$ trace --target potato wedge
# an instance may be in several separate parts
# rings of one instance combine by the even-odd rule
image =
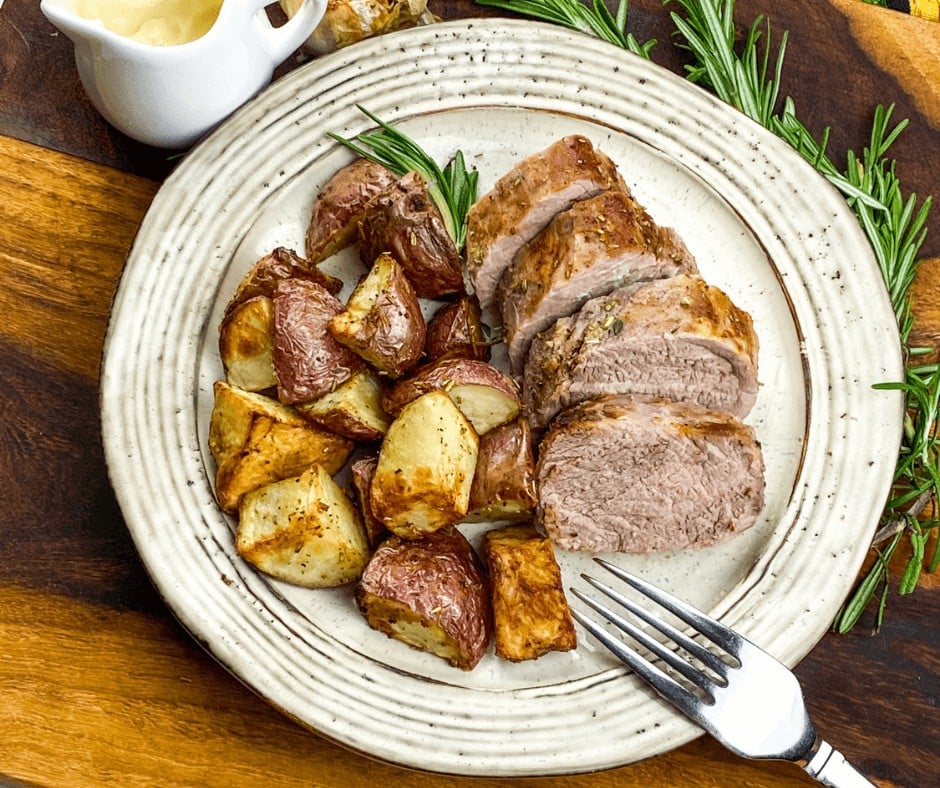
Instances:
[[[371,503],[374,514],[390,531],[405,538],[415,538],[460,520],[467,513],[471,486],[477,460],[479,439],[471,425],[450,398],[442,391],[433,391],[407,404],[390,426],[380,449],[378,463],[371,487]]]
[[[343,305],[322,286],[305,280],[287,279],[278,283],[273,300],[274,308],[274,364],[278,382],[278,397],[283,403],[291,404],[318,399],[348,380],[365,365],[362,359],[350,349],[338,343],[327,331],[328,320],[343,310]]]
[[[214,405],[210,420],[208,444],[216,464],[216,496],[220,506],[226,513],[234,513],[243,495],[266,484],[297,475],[314,463],[320,464],[330,473],[335,473],[344,465],[353,448],[352,442],[322,429],[305,420],[294,409],[262,395],[237,389],[222,380],[214,383]]]
[[[378,441],[384,436],[391,420],[382,408],[382,386],[376,375],[369,369],[363,368],[334,390],[311,402],[297,404],[297,410],[308,420],[333,432],[356,441]]]
[[[429,195],[426,182],[416,171],[402,177],[396,184],[379,194],[370,204],[359,226],[360,257],[368,265],[384,252],[390,253],[403,268],[417,295],[422,298],[439,298],[447,295],[465,292],[461,258],[437,208]]]
[[[298,477],[281,480],[246,494],[240,504],[236,543],[239,554],[266,574],[299,586],[314,588],[334,587],[357,581],[371,554],[365,531],[358,512],[339,486],[322,466],[314,465]]]
[[[230,384],[249,391],[263,391],[277,385],[273,359],[273,333],[274,313],[273,302],[266,296],[255,296],[234,306],[225,316],[220,326],[219,345],[220,358],[226,371],[226,378]]]
[[[492,630],[492,621],[483,568],[471,545],[455,527],[448,526],[412,542],[392,535],[377,548],[365,569],[357,587],[356,601],[370,626],[415,648],[435,654],[457,668],[470,670],[477,665],[489,646]]]
[[[331,256],[355,241],[359,224],[370,202],[379,194],[397,181],[397,176],[385,167],[366,158],[359,158],[334,174],[321,189],[313,204],[305,241],[306,256],[312,261],[319,262]]]
[[[277,247],[269,254],[262,257],[242,279],[234,295],[226,307],[226,313],[239,304],[251,298],[259,296],[273,297],[275,291],[279,282],[285,279],[302,279],[317,283],[334,295],[338,294],[343,286],[342,280],[327,274],[310,261],[298,255],[294,251],[284,247]]]
[[[514,381],[488,363],[471,359],[441,359],[418,369],[413,375],[396,383],[384,394],[383,407],[393,418],[406,404],[428,392],[437,390],[446,392],[469,420],[479,435],[483,435],[493,428],[516,418],[520,412],[521,402],[518,388]]]
[[[388,535],[388,529],[375,517],[371,504],[371,486],[378,461],[377,456],[367,456],[354,461],[350,467],[353,486],[356,492],[363,523],[371,546],[374,547]]]
[[[479,303],[475,295],[465,295],[450,303],[446,304],[437,311],[428,323],[425,344],[425,355],[430,362],[443,358],[465,358],[487,361],[491,358],[491,348],[482,319]]]
[[[417,296],[401,267],[390,254],[383,253],[376,259],[369,272],[358,284],[348,299],[346,309],[329,320],[328,329],[337,341],[353,350],[380,372],[396,379],[415,367],[423,354],[426,332],[426,325]]]
[[[464,518],[464,522],[502,521],[516,521],[531,518],[537,506],[535,460],[531,432],[527,419],[521,417],[491,430],[480,438],[477,464],[471,491],[468,515]]]
[[[563,589],[561,574],[550,539],[540,534],[531,524],[510,526],[488,531],[484,536],[483,551],[489,571],[490,594],[493,609],[496,655],[515,662],[537,658],[551,651],[568,651],[577,647],[577,639],[573,621]]]

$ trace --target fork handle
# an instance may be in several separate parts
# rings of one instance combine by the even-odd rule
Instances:
[[[822,739],[818,739],[813,749],[812,756],[803,768],[808,774],[822,784],[836,788],[874,788],[874,785],[849,763],[843,755]]]

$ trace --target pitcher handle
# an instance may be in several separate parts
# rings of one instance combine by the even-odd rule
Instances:
[[[262,44],[269,55],[274,65],[278,65],[288,58],[314,31],[324,16],[328,0],[304,0],[297,12],[283,25],[276,28],[271,25],[266,18],[258,26]],[[272,4],[272,0],[249,0],[249,11],[253,15]]]

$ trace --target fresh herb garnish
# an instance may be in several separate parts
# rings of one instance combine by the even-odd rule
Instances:
[[[928,196],[918,208],[916,194],[905,197],[887,152],[907,124],[905,120],[888,130],[893,107],[876,106],[869,143],[860,159],[849,150],[845,171],[840,171],[826,155],[828,129],[818,142],[798,118],[793,100],[785,97],[781,111],[775,112],[787,36],[782,36],[773,77],[768,76],[770,25],[759,16],[746,34],[740,54],[736,51],[732,0],[671,0],[683,8],[687,16],[670,15],[696,62],[688,67],[688,79],[710,86],[716,94],[784,139],[846,196],[872,246],[896,316],[907,362],[904,382],[876,384],[876,388],[902,390],[906,397],[907,413],[891,497],[885,505],[873,546],[875,561],[860,580],[833,624],[837,632],[849,632],[877,596],[875,629],[881,626],[888,597],[889,562],[906,533],[911,551],[897,589],[902,595],[913,592],[925,563],[925,549],[931,530],[938,527],[938,520],[920,517],[928,502],[936,502],[940,491],[940,466],[936,421],[940,399],[940,372],[937,365],[912,363],[927,350],[910,346],[909,337],[913,322],[910,305],[910,288],[920,261],[917,254],[926,236],[926,222],[932,200]],[[940,562],[940,545],[928,563],[933,572]]]
[[[906,537],[911,551],[897,588],[900,594],[912,593],[925,566],[934,572],[940,564],[940,538],[928,562],[925,551],[931,534],[940,526],[940,463],[937,418],[940,413],[940,365],[915,363],[930,350],[909,345],[913,319],[910,306],[910,287],[920,263],[919,251],[925,238],[931,200],[928,196],[919,206],[916,195],[905,196],[887,152],[907,124],[904,120],[888,130],[893,107],[875,107],[870,143],[860,159],[850,150],[844,170],[835,165],[827,155],[828,129],[817,140],[799,119],[794,102],[789,96],[780,101],[779,88],[788,35],[783,33],[772,73],[770,69],[770,24],[758,16],[738,47],[733,19],[734,0],[663,0],[680,5],[685,14],[671,13],[671,18],[694,62],[686,66],[686,78],[713,90],[722,99],[784,139],[846,196],[873,248],[894,309],[907,362],[904,382],[875,384],[877,388],[903,390],[907,409],[891,498],[886,503],[872,547],[874,562],[861,578],[833,625],[838,632],[848,632],[877,597],[876,630],[883,620],[889,589],[889,562]],[[475,0],[482,5],[492,5],[585,32],[639,54],[648,55],[650,45],[625,44],[631,36],[625,32],[626,2],[622,0],[615,20],[617,36],[608,35],[596,0],[592,11],[577,0]]]
[[[603,0],[592,0],[591,8],[576,0],[475,0],[481,5],[499,8],[557,24],[572,29],[587,33],[591,33],[604,40],[646,58],[656,43],[654,39],[640,44],[632,34],[626,32],[626,26],[628,10],[628,0],[619,0],[616,16],[612,15]]]
[[[426,180],[431,198],[440,211],[446,227],[458,250],[463,248],[466,236],[466,214],[476,200],[478,173],[474,170],[467,170],[462,152],[458,150],[448,164],[442,169],[417,143],[402,132],[358,104],[358,109],[379,126],[379,130],[359,134],[356,138],[360,144],[334,133],[328,135],[360,155],[384,166],[399,176],[415,170]]]

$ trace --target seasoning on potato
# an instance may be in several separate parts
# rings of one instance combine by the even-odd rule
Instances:
[[[507,526],[485,533],[483,551],[487,562],[494,617],[495,649],[498,656],[515,662],[537,658],[551,651],[566,651],[574,649],[577,644],[575,628],[562,585],[561,575],[550,540],[529,524]]]
[[[391,531],[404,538],[416,538],[462,519],[468,510],[471,486],[477,461],[479,438],[470,423],[447,394],[441,391],[432,391],[405,405],[390,426],[380,449],[377,467],[371,483],[371,504],[374,515]]]
[[[245,495],[240,504],[236,546],[240,555],[266,574],[299,586],[317,588],[340,586],[358,580],[370,556],[370,548],[359,513],[339,486],[322,466],[314,465],[299,476],[270,484]]]
[[[228,513],[235,513],[243,495],[266,484],[297,475],[315,462],[334,474],[345,464],[353,449],[353,442],[318,427],[301,417],[295,409],[263,395],[238,389],[223,381],[214,383],[214,405],[210,419],[208,444],[216,464],[216,496],[221,508]]]
[[[467,539],[452,525],[415,540],[407,540],[393,535],[387,538],[376,550],[365,569],[357,587],[357,602],[370,626],[417,649],[433,653],[459,669],[470,670],[476,666],[488,648],[492,631],[491,613],[482,564]]]

